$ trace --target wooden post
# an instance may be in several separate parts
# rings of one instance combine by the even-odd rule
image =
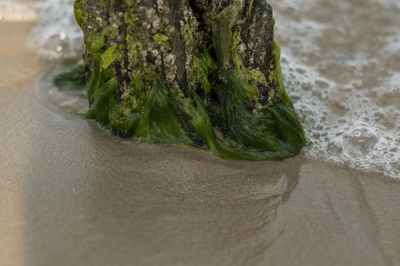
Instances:
[[[75,0],[75,16],[84,33],[86,49],[84,57],[90,108],[87,116],[98,121],[114,133],[124,137],[132,137],[139,141],[190,145],[207,148],[223,158],[255,160],[287,158],[296,155],[305,143],[304,132],[284,87],[280,67],[280,50],[278,42],[274,38],[274,22],[271,7],[263,0]]]

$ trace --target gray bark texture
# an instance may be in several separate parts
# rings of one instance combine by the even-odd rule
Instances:
[[[193,56],[197,56],[211,45],[213,30],[219,26],[212,22],[213,18],[211,18],[236,1],[228,0],[116,0],[80,0],[80,11],[86,13],[87,19],[81,24],[87,40],[93,30],[110,27],[111,29],[107,35],[107,45],[117,45],[122,47],[124,59],[119,62],[116,67],[120,88],[125,95],[129,94],[129,83],[131,79],[128,74],[139,60],[144,66],[151,68],[166,79],[170,85],[178,89],[187,96],[189,86],[196,88],[202,84],[187,84],[193,81],[190,76],[193,72],[191,61]],[[235,18],[227,18],[221,23],[233,23],[231,25],[240,37],[240,42],[235,47],[246,68],[260,70],[267,78],[273,66],[272,49],[274,37],[274,23],[271,6],[264,0],[243,0],[237,2],[238,10],[233,10],[238,14],[226,14]],[[266,104],[269,94],[266,84],[260,83],[262,92],[260,96]],[[155,34],[164,34],[168,39],[167,43],[153,40]],[[136,58],[131,56],[132,49],[139,53]],[[231,51],[223,51],[227,57],[231,57]],[[221,40],[227,42],[223,47],[229,47],[228,40]],[[225,60],[227,65],[232,64],[231,60]],[[136,23],[130,23],[129,19],[134,19]],[[93,71],[90,63],[88,71]],[[229,25],[220,25],[224,27]]]

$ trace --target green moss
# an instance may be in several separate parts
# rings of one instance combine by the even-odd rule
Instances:
[[[135,62],[140,51],[142,47],[142,44],[139,39],[129,34],[128,34],[126,38],[127,43],[130,45],[129,50],[129,58],[131,62]]]
[[[170,101],[165,86],[158,82],[155,82],[152,87],[148,92],[141,112],[137,128],[134,134],[135,139],[142,142],[178,144],[190,144],[191,142],[187,136],[181,125],[172,111],[169,101]]]
[[[246,76],[240,71],[229,71],[228,74],[228,87],[236,97],[236,98],[244,100],[249,99],[257,100],[259,93],[258,88],[250,84]]]
[[[250,17],[251,17],[251,16],[253,5],[254,0],[250,0],[249,5],[248,12],[247,16]]]
[[[109,114],[116,104],[117,100],[118,84],[117,78],[115,77],[109,80],[96,89],[93,93],[93,101],[87,114],[86,117],[91,119],[95,119],[100,122],[104,126],[109,124]]]
[[[73,64],[68,63],[64,63],[64,64],[63,68],[67,69],[71,69],[67,71],[59,74],[53,77],[53,81],[54,85],[60,89],[65,90],[84,90],[86,85],[86,77],[84,69],[84,65],[80,62]]]
[[[128,12],[121,19],[129,26],[125,40],[126,46],[115,44],[119,33],[115,26],[101,29],[94,29],[87,33],[85,63],[90,70],[86,83],[90,107],[86,117],[99,121],[105,128],[122,137],[131,137],[142,142],[193,145],[203,142],[215,154],[227,159],[262,160],[279,160],[296,155],[305,143],[304,132],[284,87],[280,64],[280,47],[276,40],[273,44],[273,67],[268,78],[258,69],[246,68],[237,47],[241,41],[240,35],[242,4],[240,0],[232,0],[231,4],[219,12],[213,10],[206,20],[207,25],[211,30],[211,44],[199,46],[190,26],[185,23],[181,28],[181,34],[186,50],[192,52],[187,63],[187,80],[189,88],[188,95],[182,96],[177,88],[168,87],[164,74],[159,70],[174,67],[167,64],[165,59],[160,67],[149,66],[140,61],[142,49],[150,40],[156,42],[158,47],[162,47],[169,51],[169,37],[163,33],[147,36],[151,40],[142,39],[136,30],[138,17]],[[270,101],[259,108],[260,86],[270,89]],[[85,23],[86,16],[81,6],[80,0],[76,0],[75,6],[78,23]],[[125,66],[123,78],[116,79],[121,75],[121,66]],[[124,0],[128,6],[135,5],[132,0]],[[126,58],[123,53],[129,53]]]
[[[235,44],[233,27],[241,22],[238,19],[240,12],[241,4],[241,0],[233,0],[231,4],[220,12],[221,13],[211,15],[211,18],[208,22],[213,32],[212,36],[213,42],[213,48],[215,49],[217,60],[219,66],[223,72],[227,72],[227,70],[231,68],[233,62],[232,61],[235,52],[234,50]]]
[[[190,27],[188,26],[187,26],[183,28],[182,37],[184,42],[187,47],[190,47],[192,42],[193,42],[193,33]]]
[[[110,47],[101,55],[101,68],[103,69],[107,69],[111,66],[110,65],[117,61],[120,61],[123,57],[123,56],[122,52],[124,47],[122,46],[121,45],[118,49],[116,45],[114,45]]]
[[[280,52],[279,45],[275,40],[273,52],[275,67],[271,70],[270,84],[259,70],[245,68],[238,52],[238,45],[241,41],[239,31],[234,28],[242,23],[239,19],[239,15],[242,2],[234,0],[231,5],[227,7],[219,13],[214,15],[208,22],[213,30],[213,47],[216,52],[218,67],[225,82],[216,88],[219,104],[213,107],[212,124],[220,129],[225,137],[225,142],[235,144],[230,146],[223,145],[216,140],[218,144],[211,144],[220,150],[216,153],[221,153],[221,149],[227,152],[223,157],[253,160],[264,159],[280,159],[293,156],[297,153],[305,143],[304,133],[291,102],[286,93],[283,83],[280,65]],[[255,114],[248,108],[252,101],[257,101],[259,96],[257,84],[263,84],[268,87],[273,86],[280,94],[274,98],[275,102],[265,107],[263,111]],[[212,139],[212,133],[207,137]]]
[[[116,133],[123,137],[132,136],[139,120],[139,116],[140,116],[138,112],[141,105],[140,101],[136,97],[132,97],[132,96],[127,98],[119,104],[114,105],[110,113],[109,118],[109,127],[111,131]]]
[[[78,24],[81,28],[82,29],[84,29],[84,24],[88,19],[89,16],[87,12],[86,13],[82,7],[82,0],[76,0],[74,6],[74,12],[76,20]]]
[[[164,42],[169,40],[168,36],[165,35],[161,33],[158,33],[153,36],[153,40],[157,42]]]
[[[284,86],[283,79],[280,62],[281,51],[279,43],[276,39],[274,39],[273,44],[273,59],[275,64],[274,67],[273,71],[271,71],[270,76],[270,81],[277,89],[280,94],[283,103],[288,103],[286,104],[292,105],[291,101],[286,91]]]
[[[126,12],[124,15],[124,19],[125,23],[132,26],[135,25],[135,24],[138,19],[138,17],[134,14],[133,14]]]
[[[183,108],[189,117],[192,124],[195,129],[205,141],[210,150],[215,154],[226,159],[249,160],[255,161],[258,160],[281,160],[285,158],[291,157],[296,155],[301,147],[301,146],[294,147],[276,139],[268,138],[268,131],[261,132],[261,135],[255,136],[259,132],[257,128],[250,128],[247,120],[242,121],[250,134],[248,135],[259,137],[249,141],[258,146],[252,146],[239,145],[234,146],[226,145],[216,138],[214,130],[213,124],[205,108],[201,99],[197,94],[193,92],[193,97],[195,100],[196,106],[188,104],[183,104]],[[229,120],[229,118],[233,118],[235,120],[239,117],[246,118],[246,112],[242,112],[243,110],[235,110],[239,112],[239,116],[228,114],[226,122],[233,126],[240,126],[240,124],[230,123],[233,122],[238,122],[239,120],[235,121]],[[231,105],[234,107],[239,105]],[[268,127],[267,123],[264,127]],[[262,143],[264,147],[259,145]]]
[[[101,29],[103,30],[95,31],[91,31],[88,38],[87,44],[87,51],[92,53],[93,56],[97,56],[99,52],[103,49],[106,43],[106,41],[107,29]]]
[[[111,46],[103,53],[101,57],[101,62],[102,60],[101,66],[103,69],[107,69],[116,59],[115,55],[116,47],[117,46]]]
[[[195,83],[199,83],[204,91],[208,93],[211,91],[211,85],[209,79],[210,74],[217,69],[217,65],[207,51],[198,56],[194,56],[192,59],[190,77]]]

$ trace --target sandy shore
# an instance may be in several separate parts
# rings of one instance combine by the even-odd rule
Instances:
[[[31,265],[35,266],[106,265],[230,265],[400,265],[400,182],[380,176],[361,173],[334,165],[306,160],[301,156],[281,163],[267,162],[252,163],[222,160],[205,151],[190,150],[185,148],[138,144],[110,136],[95,124],[63,111],[50,101],[40,90],[38,77],[48,68],[48,63],[38,58],[27,49],[25,37],[32,25],[20,24],[0,24],[0,258],[0,265],[7,266]]]

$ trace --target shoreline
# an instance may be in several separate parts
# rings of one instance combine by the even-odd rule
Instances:
[[[0,58],[4,59],[1,72],[5,81],[0,88],[0,192],[0,265],[133,265],[205,265],[294,265],[367,265],[400,265],[400,180],[390,179],[380,175],[364,173],[329,163],[310,161],[301,156],[281,162],[261,162],[227,161],[217,158],[209,152],[169,146],[141,144],[112,137],[93,122],[68,114],[38,96],[33,82],[46,69],[45,62],[26,48],[24,39],[32,24],[0,24],[0,38],[5,45],[0,46]]]

